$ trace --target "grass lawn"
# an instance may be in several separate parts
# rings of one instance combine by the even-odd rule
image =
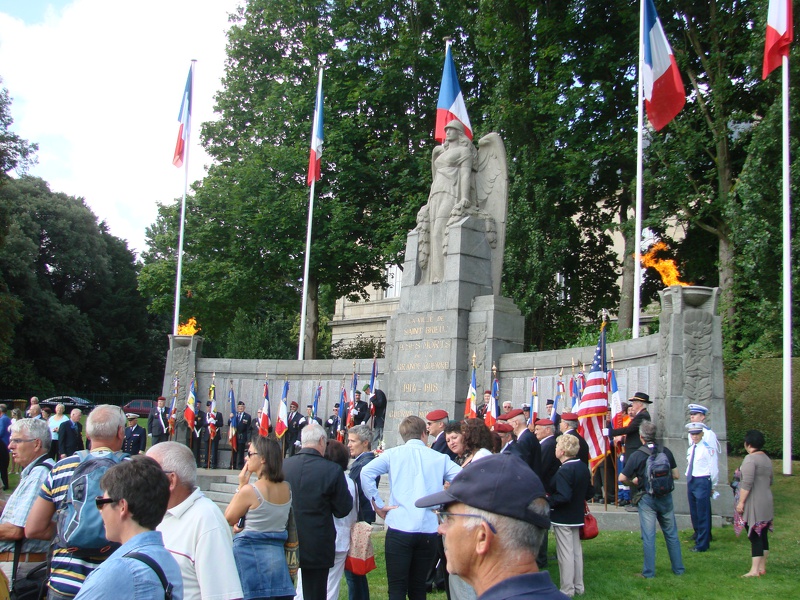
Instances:
[[[647,581],[634,576],[641,571],[643,557],[639,532],[602,531],[597,538],[583,543],[586,594],[580,597],[586,600],[615,599],[676,599],[723,598],[727,600],[758,598],[798,598],[797,568],[800,563],[800,532],[791,524],[800,521],[800,481],[796,476],[788,477],[781,476],[782,462],[773,460],[775,477],[772,489],[776,508],[775,533],[770,535],[770,553],[765,577],[745,579],[739,578],[750,568],[750,545],[744,533],[737,539],[731,526],[713,530],[714,541],[707,553],[689,553],[692,544],[688,542],[689,531],[679,531],[686,573],[679,577],[672,574],[662,534],[657,536],[656,577]],[[384,534],[373,536],[378,568],[368,575],[371,597],[379,599],[388,597],[383,549]],[[552,560],[548,569],[554,582],[558,585],[558,565]],[[730,456],[728,462],[731,473],[740,465],[742,458]],[[550,555],[554,557],[556,546],[552,533],[549,540]],[[339,600],[347,600],[347,587],[343,580]],[[429,598],[442,600],[446,598],[444,592],[429,594]],[[800,462],[794,461],[793,472],[798,473]],[[727,489],[721,489],[720,493],[732,493]]]

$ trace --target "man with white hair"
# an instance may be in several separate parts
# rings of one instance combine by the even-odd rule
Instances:
[[[517,439],[516,446],[520,452],[520,456],[537,475],[541,477],[542,461],[540,443],[534,434],[529,429],[522,410],[520,409],[514,409],[500,416],[500,420],[505,421],[512,426]]]
[[[222,513],[215,503],[206,497],[196,484],[197,469],[193,453],[187,446],[173,441],[168,441],[152,446],[146,454],[158,463],[168,476],[170,483],[170,496],[166,513],[157,529],[162,535],[165,546],[177,561],[183,577],[185,600],[199,600],[203,599],[230,600],[242,598],[243,594],[233,555],[231,530]]]
[[[326,598],[328,571],[334,564],[336,535],[333,517],[343,518],[352,510],[353,502],[342,469],[335,463],[324,458],[328,438],[322,426],[313,420],[301,430],[301,450],[284,461],[284,479],[290,484],[292,492],[292,506],[296,523],[299,543],[299,561],[302,572],[302,585],[303,597],[309,599]]]
[[[19,484],[4,506],[0,523],[0,559],[4,573],[11,579],[15,544],[16,540],[23,540],[19,562],[18,575],[23,576],[36,564],[45,560],[50,543],[46,540],[24,539],[24,526],[41,486],[55,463],[48,455],[51,439],[49,428],[43,420],[26,418],[12,424],[9,446],[16,465],[22,467]]]

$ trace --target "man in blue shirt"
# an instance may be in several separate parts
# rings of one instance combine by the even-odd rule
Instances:
[[[442,490],[444,481],[451,482],[461,469],[449,457],[425,446],[428,435],[425,421],[414,415],[404,418],[399,427],[399,432],[404,445],[387,450],[362,468],[361,475],[361,487],[366,498],[370,499],[376,512],[386,523],[385,557],[390,600],[404,600],[407,594],[410,600],[426,598],[425,580],[436,554],[437,524],[435,515],[430,511],[415,507],[414,502],[422,497]],[[388,472],[391,492],[389,504],[385,505],[378,493],[376,478]]]
[[[173,600],[183,600],[183,582],[178,564],[163,544],[161,533],[154,530],[164,516],[170,496],[170,481],[156,461],[146,456],[137,456],[109,468],[99,481],[104,493],[95,500],[103,520],[107,539],[123,544],[104,562],[88,576],[76,598],[82,600],[111,598],[121,596],[133,600],[151,600],[165,597],[165,588],[156,569],[141,559],[130,555],[137,553],[152,559],[164,576],[167,586],[171,586]]]

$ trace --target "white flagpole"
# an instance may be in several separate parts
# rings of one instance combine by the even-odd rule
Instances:
[[[782,143],[783,147],[782,178],[783,215],[782,220],[783,254],[782,266],[783,276],[783,375],[782,379],[783,389],[783,475],[792,475],[792,372],[792,321],[791,314],[792,304],[791,281],[791,242],[790,195],[790,156],[789,133],[789,61],[788,53],[782,56]]]
[[[642,218],[641,220],[643,188],[643,146],[644,112],[643,75],[644,63],[644,0],[640,0],[640,24],[637,101],[637,155],[636,178],[636,194],[635,217],[634,290],[632,324],[632,338],[639,338],[640,316],[641,255]]]
[[[298,360],[303,360],[304,354],[307,314],[308,283],[310,264],[310,252],[314,198],[316,178],[311,182],[310,192],[305,253],[303,283],[303,291],[301,307],[301,315],[300,336],[298,354]],[[317,110],[321,108],[322,100],[321,96],[323,71],[322,66],[319,70],[319,78],[316,98],[315,102],[314,121],[312,128],[312,144],[314,143],[313,137],[316,132]]]
[[[180,294],[182,275],[182,263],[184,239],[186,200],[188,185],[188,176],[189,154],[191,130],[191,111],[190,109],[184,152],[184,187],[181,207],[179,233],[179,240],[177,258],[177,266],[174,304],[173,335],[177,335],[178,331],[180,310]],[[192,100],[194,85],[194,73],[196,62],[193,58],[191,62],[191,84],[189,92],[189,106],[192,107]]]

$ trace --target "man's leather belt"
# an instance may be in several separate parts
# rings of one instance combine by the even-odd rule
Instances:
[[[19,562],[42,562],[47,560],[47,553],[21,553],[20,555]],[[14,558],[14,552],[0,552],[0,562],[13,562]]]

